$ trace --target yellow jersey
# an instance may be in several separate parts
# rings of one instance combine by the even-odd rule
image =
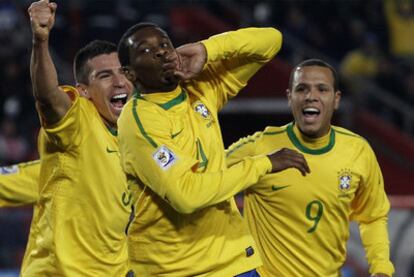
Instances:
[[[131,265],[137,276],[233,276],[258,267],[261,263],[255,244],[236,206],[233,196],[238,192],[257,181],[259,177],[271,170],[270,160],[264,156],[248,158],[231,168],[227,169],[222,138],[217,113],[229,99],[237,94],[260,67],[273,58],[281,46],[281,33],[273,28],[248,28],[211,37],[203,42],[208,54],[208,61],[200,76],[177,87],[174,91],[141,95],[136,94],[125,106],[118,121],[121,164],[128,177],[128,182],[136,191],[134,198],[135,218],[130,225],[128,235]]]
[[[340,276],[340,269],[346,259],[346,242],[349,237],[349,221],[354,219],[358,222],[371,273],[387,273],[390,277],[394,270],[389,258],[389,243],[387,229],[387,217],[390,205],[384,190],[383,178],[374,153],[365,139],[343,128],[332,126],[329,134],[319,139],[310,139],[303,136],[293,123],[280,127],[268,127],[263,131],[242,139],[230,146],[226,153],[229,166],[247,156],[266,154],[282,148],[295,149],[304,155],[312,172],[304,177],[297,169],[290,169],[277,173],[266,175],[256,184],[245,191],[244,202],[244,212],[250,229],[262,255],[263,265],[258,271],[263,277],[286,276],[322,276],[327,277]]]
[[[35,211],[30,230],[29,239],[20,275],[30,277],[37,276],[112,276],[116,277],[125,276],[128,270],[128,260],[125,229],[127,225],[130,212],[129,204],[130,200],[126,179],[119,164],[117,136],[106,127],[92,102],[80,96],[74,87],[63,87],[73,102],[67,114],[57,123],[52,126],[42,127],[39,136],[38,146],[41,161],[39,183],[39,200],[35,205]]]
[[[38,183],[40,167],[40,160],[22,163],[9,166],[0,167],[0,207],[12,207],[26,205],[35,203],[39,197]]]

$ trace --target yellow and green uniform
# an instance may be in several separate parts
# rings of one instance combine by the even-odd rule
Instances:
[[[208,61],[202,73],[197,78],[179,86],[174,91],[141,95],[136,94],[125,106],[118,121],[121,164],[128,177],[128,181],[136,190],[134,201],[135,217],[128,230],[129,252],[133,270],[139,276],[233,276],[255,268],[262,264],[254,243],[232,197],[272,169],[270,160],[265,156],[249,158],[231,168],[227,169],[222,138],[217,113],[229,99],[237,94],[260,67],[270,60],[281,47],[281,33],[272,28],[248,28],[215,36],[203,42],[208,54]]]
[[[259,271],[262,276],[339,276],[339,271],[346,258],[346,242],[349,236],[349,221],[354,220],[358,222],[371,273],[385,273],[391,276],[393,266],[389,259],[389,245],[387,229],[387,217],[390,205],[384,190],[382,174],[372,149],[363,138],[343,128],[332,126],[329,134],[319,139],[310,139],[303,136],[293,123],[280,127],[268,127],[263,131],[242,139],[230,146],[226,153],[229,166],[246,157],[266,154],[282,148],[295,149],[303,154],[312,172],[304,177],[297,169],[290,169],[277,173],[266,175],[256,184],[245,191],[244,204],[245,215],[250,229],[262,255],[263,266]]]
[[[40,161],[33,161],[31,162],[21,163],[9,166],[0,167],[0,207],[12,207],[26,205],[35,203],[39,197],[38,183],[40,167]]]
[[[73,101],[71,108],[61,120],[52,126],[43,126],[40,131],[38,144],[41,161],[39,184],[39,200],[36,204],[30,231],[28,244],[22,266],[21,275],[30,277],[35,276],[124,276],[128,270],[128,261],[125,229],[127,224],[130,210],[129,205],[130,200],[126,179],[119,164],[119,150],[116,135],[106,127],[92,102],[79,96],[78,91],[72,87],[63,87]]]

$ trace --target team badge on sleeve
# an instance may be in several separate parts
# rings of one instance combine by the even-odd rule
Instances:
[[[16,173],[20,170],[19,169],[17,165],[13,165],[11,166],[6,166],[0,167],[0,175],[7,175]]]
[[[168,169],[170,167],[176,162],[177,158],[173,151],[163,145],[164,146],[159,147],[153,155],[154,160],[155,160],[160,167],[164,170]]]

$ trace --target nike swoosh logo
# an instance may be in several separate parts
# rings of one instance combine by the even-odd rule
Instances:
[[[106,149],[107,153],[117,153],[118,151],[117,150],[113,150],[108,147]]]
[[[171,135],[171,137],[172,139],[179,135],[183,130],[182,128],[181,130],[176,133]]]
[[[272,185],[272,191],[277,191],[288,187],[291,185],[279,186]]]

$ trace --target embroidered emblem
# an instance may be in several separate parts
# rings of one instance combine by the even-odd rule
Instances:
[[[207,108],[202,102],[198,101],[193,104],[193,106],[195,111],[200,114],[203,118],[207,120],[211,118],[211,114]]]
[[[346,192],[350,190],[352,178],[351,173],[349,169],[344,169],[339,172],[338,180],[339,182],[339,188],[342,192]]]
[[[165,146],[164,145],[160,147],[159,147],[153,155],[154,160],[155,160],[160,167],[164,170],[168,169],[170,167],[176,162],[177,158],[173,151],[169,149]]]

